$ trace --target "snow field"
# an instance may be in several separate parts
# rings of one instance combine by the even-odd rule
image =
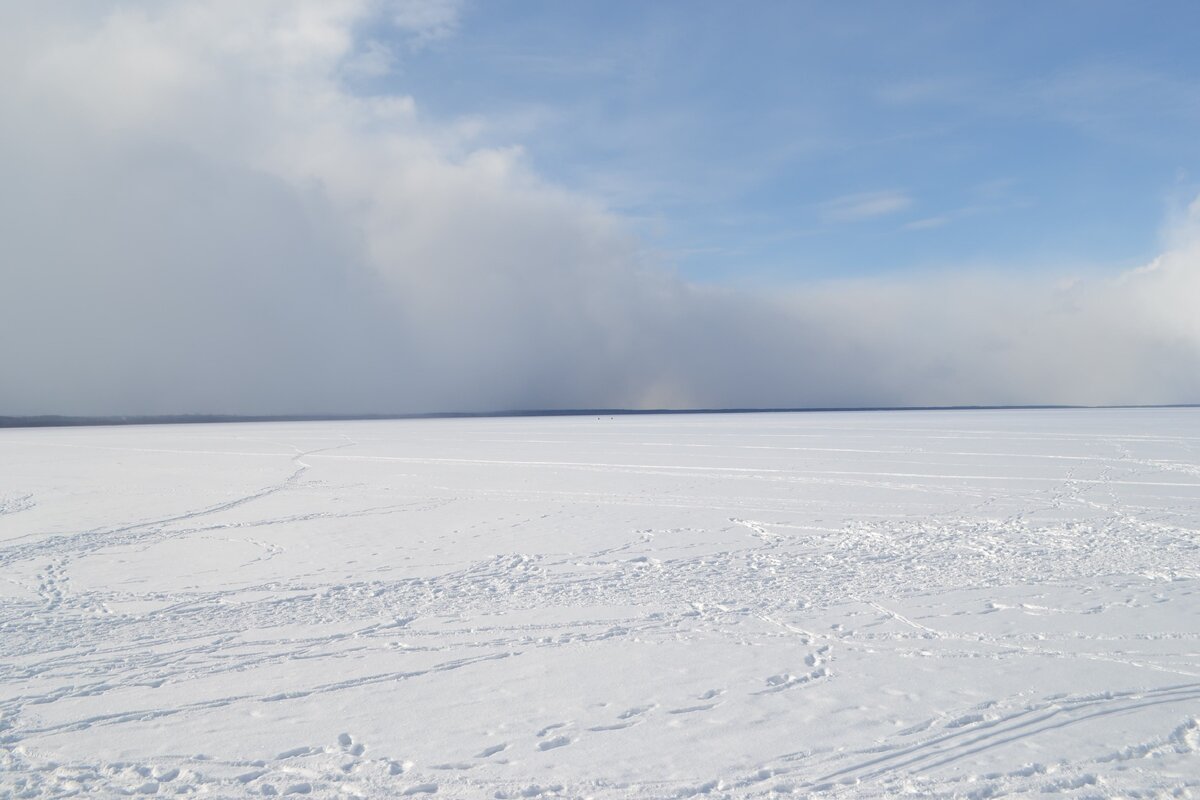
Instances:
[[[90,794],[665,798],[688,797],[1090,796],[1186,796],[1200,791],[1200,408],[636,416],[165,426],[0,431],[0,796],[49,797]]]

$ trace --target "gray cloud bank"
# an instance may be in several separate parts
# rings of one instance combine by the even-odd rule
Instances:
[[[382,52],[355,33],[399,13],[408,36],[427,38],[446,28],[453,4],[440,3],[427,32],[410,2],[398,7],[366,0],[232,2],[9,5],[0,14],[0,189],[0,414],[339,413],[582,407],[745,407],[1048,403],[1200,402],[1200,204],[1181,222],[1167,252],[1148,266],[1113,279],[1078,281],[933,276],[819,285],[761,294],[691,284],[658,267],[618,219],[589,200],[539,181],[518,149],[481,146],[470,124],[428,122],[406,96],[356,96],[346,78]]]

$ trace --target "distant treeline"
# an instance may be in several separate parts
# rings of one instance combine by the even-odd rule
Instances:
[[[1198,408],[1200,404],[1168,404],[1163,405],[1089,406],[1058,405],[857,407],[669,409],[544,409],[468,412],[436,412],[397,414],[307,414],[285,415],[235,415],[199,414],[123,416],[68,416],[62,415],[0,416],[0,428],[96,426],[262,422],[342,421],[527,417],[554,416],[607,416],[630,415],[785,413],[900,411],[1030,410],[1099,408]]]

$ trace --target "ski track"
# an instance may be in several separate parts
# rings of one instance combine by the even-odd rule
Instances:
[[[777,414],[292,423],[0,431],[0,798],[93,795],[568,797],[814,797],[1183,796],[1200,791],[1200,409]]]

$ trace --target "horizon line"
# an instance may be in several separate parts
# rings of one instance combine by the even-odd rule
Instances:
[[[81,427],[99,427],[133,425],[208,424],[266,422],[319,422],[540,417],[682,415],[717,414],[867,412],[890,411],[1048,410],[1071,410],[1200,408],[1200,403],[1170,403],[1166,404],[1103,404],[1099,405],[1051,404],[890,406],[752,407],[706,408],[667,408],[645,409],[618,408],[521,409],[478,411],[443,411],[403,413],[311,414],[215,414],[202,413],[141,415],[17,415],[0,416],[0,428]]]

